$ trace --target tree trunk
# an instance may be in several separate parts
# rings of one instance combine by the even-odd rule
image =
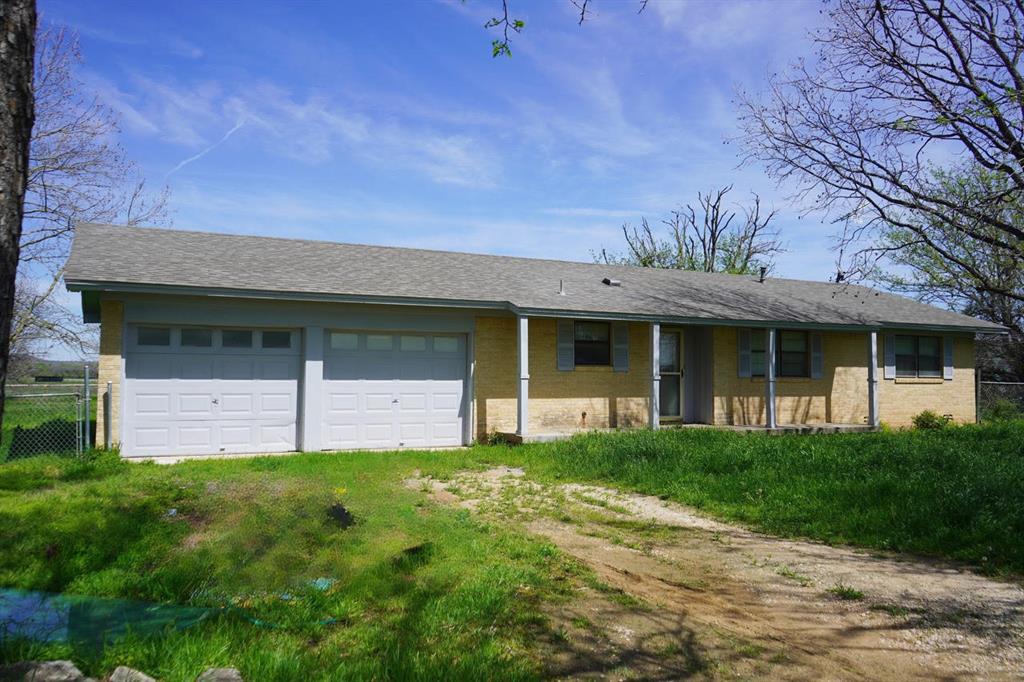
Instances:
[[[3,100],[0,110],[0,428],[3,421],[5,391],[10,347],[10,335],[15,297],[15,290],[31,135],[34,118],[33,77],[35,33],[37,18],[35,0],[1,0],[0,5],[0,84]]]

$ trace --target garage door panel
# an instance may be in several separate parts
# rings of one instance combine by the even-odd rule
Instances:
[[[289,380],[298,375],[298,359],[291,358],[262,360],[257,367],[259,378],[263,380]]]
[[[286,393],[263,393],[260,397],[260,410],[262,414],[270,416],[291,414],[295,407],[292,394]]]
[[[208,381],[215,378],[215,358],[207,356],[192,356],[178,359],[179,370],[175,375],[185,380],[195,380]]]
[[[358,395],[353,392],[348,393],[330,393],[326,402],[328,411],[337,414],[349,414],[358,412]]]
[[[458,420],[444,421],[435,421],[432,424],[433,434],[433,439],[437,444],[450,445],[456,445],[461,443],[462,434],[461,431],[461,426]]]
[[[444,411],[458,411],[461,407],[461,393],[454,391],[448,392],[436,392],[432,394],[432,408],[435,412]]]
[[[134,395],[134,411],[138,414],[143,414],[149,416],[170,416],[170,396],[165,393],[144,393]]]
[[[178,444],[183,447],[210,448],[213,444],[213,428],[209,425],[202,426],[185,426],[179,427],[177,431],[178,437]]]
[[[240,415],[252,416],[254,412],[254,396],[250,393],[227,393],[221,392],[221,414],[225,415],[242,416]]]
[[[129,356],[126,362],[126,377],[130,379],[159,379],[174,378],[172,358],[168,356],[156,355]]]
[[[393,411],[393,398],[391,393],[369,393],[364,395],[363,406],[363,410],[368,413],[385,413],[390,415]]]
[[[223,380],[234,380],[249,381],[256,378],[255,370],[256,360],[251,357],[226,357],[221,359],[221,370],[220,375]]]
[[[253,426],[248,424],[236,424],[232,425],[221,426],[220,433],[221,445],[227,447],[247,447],[254,443]]]

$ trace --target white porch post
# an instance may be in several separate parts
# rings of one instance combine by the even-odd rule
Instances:
[[[649,426],[653,429],[659,428],[660,422],[660,323],[650,323],[650,336],[651,378],[649,408]]]
[[[529,409],[528,405],[529,385],[528,356],[528,318],[524,316],[517,316],[518,391],[517,396],[517,421],[516,434],[521,437],[528,436],[528,429]]]
[[[877,372],[878,351],[877,331],[873,331],[869,332],[868,363],[868,424],[872,427],[879,427],[878,383]]]
[[[304,451],[318,451],[322,449],[321,433],[322,429],[321,400],[323,375],[324,327],[312,326],[303,329],[303,379],[300,405],[301,413],[300,421],[302,430],[299,446]]]
[[[776,346],[776,328],[771,328],[767,330],[767,340],[765,353],[766,395],[766,427],[773,430],[777,425],[775,404],[776,392],[776,370],[775,366]]]

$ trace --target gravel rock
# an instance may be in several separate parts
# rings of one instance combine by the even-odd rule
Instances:
[[[87,678],[71,661],[59,660],[60,661],[37,662],[26,662],[3,666],[0,666],[0,682],[96,682],[90,678]]]
[[[114,671],[109,678],[109,682],[157,682],[154,678],[142,672],[126,666],[119,666]]]
[[[244,682],[243,678],[238,670],[234,668],[209,668],[197,677],[196,682]]]

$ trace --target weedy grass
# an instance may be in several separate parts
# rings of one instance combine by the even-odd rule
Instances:
[[[1024,421],[950,427],[941,430],[815,435],[775,435],[694,429],[585,434],[566,441],[522,446],[514,455],[532,477],[608,484],[692,505],[722,519],[737,521],[771,534],[956,559],[971,563],[986,573],[1024,573]]]
[[[476,466],[479,454],[469,450],[449,453],[347,453],[187,463],[173,466],[123,463],[112,455],[94,455],[83,460],[42,457],[0,465],[0,586],[226,609],[224,615],[187,630],[132,637],[97,650],[76,644],[8,640],[0,644],[0,661],[69,657],[97,678],[123,663],[165,680],[191,680],[207,666],[237,666],[248,680],[351,679],[535,679],[541,671],[532,640],[545,623],[539,607],[543,599],[558,597],[563,558],[549,545],[481,521],[465,511],[424,503],[421,491],[407,490],[401,480],[421,465],[440,471]],[[339,502],[356,518],[353,526],[343,529],[327,510]],[[330,578],[326,590],[309,587],[316,578]]]
[[[500,464],[520,466],[534,479],[599,483],[673,499],[774,534],[956,558],[991,571],[1020,572],[1024,569],[1024,422],[919,432],[800,436],[771,436],[699,429],[587,434],[565,441],[514,447],[498,445],[437,452],[311,454],[183,463],[172,466],[124,463],[114,454],[91,454],[83,459],[39,456],[0,464],[0,586],[226,609],[224,615],[184,631],[134,636],[93,651],[80,645],[7,640],[0,644],[0,661],[70,658],[97,678],[125,663],[165,680],[191,680],[207,666],[236,666],[247,679],[533,679],[543,674],[538,632],[548,630],[541,605],[562,598],[578,580],[636,609],[650,607],[599,582],[585,567],[514,528],[425,500],[424,492],[402,482],[416,470],[445,481],[458,471]],[[327,510],[340,503],[355,518],[346,529]],[[331,578],[325,590],[309,587],[318,578]]]

